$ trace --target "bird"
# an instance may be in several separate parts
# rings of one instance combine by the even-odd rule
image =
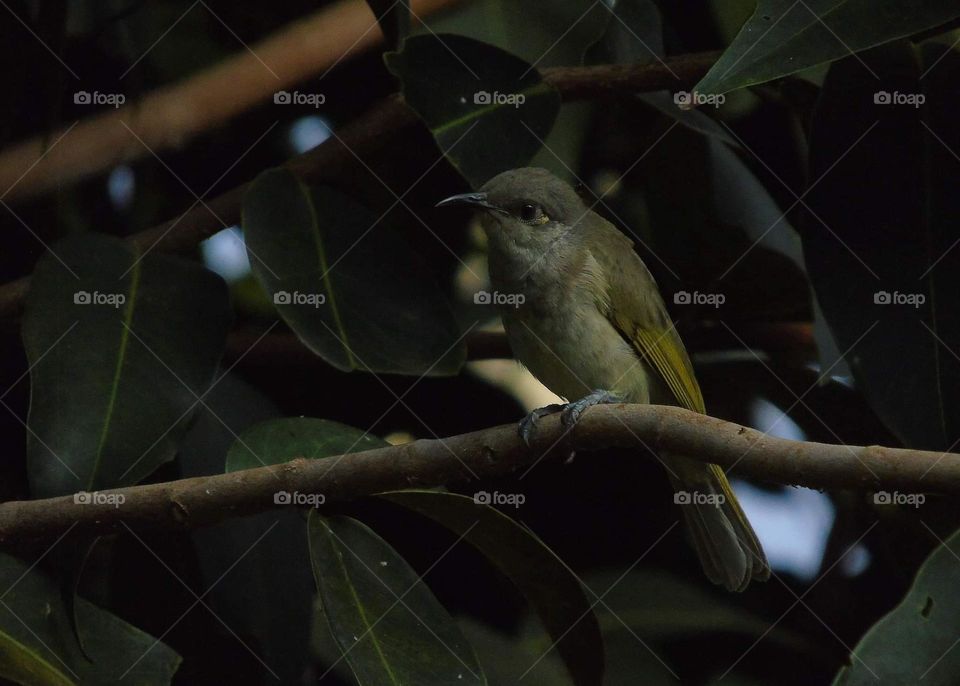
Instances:
[[[508,306],[500,307],[503,325],[514,355],[544,386],[569,402],[536,409],[519,422],[519,432],[528,445],[539,418],[558,411],[565,427],[572,427],[588,407],[603,403],[648,403],[679,406],[702,414],[707,410],[689,357],[662,300],[656,282],[627,236],[590,208],[570,185],[545,169],[529,167],[505,171],[488,180],[478,191],[451,196],[437,203],[437,207],[465,206],[477,211],[487,239],[490,285]],[[741,507],[721,467],[679,455],[661,455],[701,565],[709,580],[731,591],[744,591],[752,580],[763,581],[769,577],[770,568],[758,538]]]

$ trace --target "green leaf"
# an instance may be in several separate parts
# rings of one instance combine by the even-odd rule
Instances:
[[[556,89],[543,81],[532,65],[513,55],[491,45],[462,36],[432,34],[411,37],[405,41],[402,51],[385,54],[385,60],[390,71],[400,78],[403,97],[429,127],[441,150],[475,189],[500,172],[526,165],[541,146],[540,141],[548,135],[559,110],[560,96]]]
[[[359,521],[344,516],[326,517],[313,510],[308,524],[311,558],[324,612],[332,634],[358,681],[365,686],[412,684],[420,686],[463,684],[487,684],[472,649],[453,620],[410,566],[384,541]]]
[[[374,436],[355,428],[331,420],[301,417],[292,417],[269,420],[258,424],[244,431],[240,439],[234,443],[227,454],[226,467],[227,472],[285,462],[297,457],[315,459],[384,447],[390,445]]]
[[[272,298],[281,316],[311,350],[339,369],[418,375],[449,375],[458,372],[466,353],[449,306],[422,261],[391,229],[383,225],[375,214],[354,200],[327,186],[308,188],[288,170],[278,169],[262,173],[253,183],[243,202],[242,222],[254,275]]]
[[[539,616],[565,663],[576,685],[601,684],[604,670],[604,655],[603,644],[597,619],[578,579],[564,562],[531,532],[494,508],[477,504],[470,498],[450,493],[410,490],[384,493],[378,496],[401,505],[433,520],[449,529],[476,548],[519,588]]]
[[[857,59],[838,62],[830,69],[813,122],[809,177],[817,182],[805,200],[813,212],[803,232],[803,245],[808,271],[820,305],[841,350],[845,352],[858,385],[877,414],[902,442],[911,447],[946,451],[960,436],[960,331],[960,251],[954,246],[960,238],[960,227],[955,219],[960,213],[960,167],[952,151],[960,150],[960,101],[955,84],[960,76],[960,54],[934,42],[919,48],[900,42],[862,55],[881,80],[874,80]],[[885,94],[925,98],[924,106],[874,103]]]
[[[695,87],[695,91],[706,94],[718,94],[783,77],[813,66],[838,59],[948,22],[960,15],[960,6],[953,0],[926,0],[919,2],[900,0],[807,0],[801,3],[790,0],[759,0],[756,10],[718,61]]]
[[[410,33],[410,13],[409,0],[366,0],[377,19],[385,38],[385,42],[390,49],[398,49],[404,38]]]
[[[846,667],[842,668],[833,682],[835,686],[856,686],[860,684],[927,684],[931,686],[953,686],[960,681],[960,651],[954,650],[960,629],[960,595],[955,591],[960,583],[960,532],[956,532],[948,540],[937,547],[920,568],[912,586],[900,604],[873,625],[855,647]]]
[[[64,686],[74,684],[116,684],[122,678],[130,683],[149,685],[169,684],[180,663],[180,657],[164,644],[106,611],[81,598],[76,601],[78,624],[86,655],[81,649],[73,630],[57,584],[37,569],[12,556],[0,553],[0,587],[7,589],[0,610],[0,677],[32,686]]]
[[[210,384],[223,350],[230,314],[226,288],[221,278],[190,261],[152,253],[139,257],[125,241],[97,234],[85,234],[60,241],[39,261],[32,278],[22,326],[23,341],[30,365],[31,401],[28,422],[27,468],[33,495],[42,497],[135,484],[173,457],[200,396]]]

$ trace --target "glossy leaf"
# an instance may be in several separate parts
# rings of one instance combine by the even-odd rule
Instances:
[[[541,146],[540,141],[549,134],[559,109],[560,97],[556,89],[544,82],[532,65],[517,57],[491,45],[462,36],[430,34],[408,38],[400,52],[388,53],[385,57],[388,68],[400,79],[404,99],[426,123],[446,157],[475,188],[502,171],[526,165]]]
[[[329,187],[308,188],[287,170],[277,169],[259,175],[244,198],[242,222],[254,274],[275,303],[281,316],[311,350],[339,369],[418,375],[447,375],[457,373],[466,355],[450,309],[427,268],[413,251],[371,211],[354,200]]]
[[[598,684],[602,682],[604,667],[603,643],[597,619],[577,577],[553,552],[530,531],[492,507],[476,504],[471,498],[449,493],[411,490],[385,493],[379,497],[401,505],[433,520],[449,529],[476,548],[516,585],[539,616],[565,663],[575,684]]]
[[[837,686],[854,686],[880,683],[913,684],[917,683],[932,686],[953,686],[960,681],[960,652],[954,649],[960,629],[960,596],[956,592],[960,579],[960,531],[937,547],[921,567],[910,589],[902,601],[872,627],[854,648],[848,665],[841,670],[833,683]]]
[[[296,457],[315,459],[384,447],[390,445],[373,435],[355,428],[330,420],[302,417],[292,417],[269,420],[253,426],[242,434],[241,439],[233,444],[227,455],[226,468],[228,472],[288,461]]]
[[[0,587],[7,589],[0,612],[0,677],[31,686],[65,686],[75,684],[115,684],[123,677],[131,683],[150,685],[170,684],[181,658],[164,644],[106,611],[81,598],[76,603],[78,625],[84,648],[82,652],[73,630],[57,584],[45,576],[42,571],[6,554],[0,554]]]
[[[386,45],[393,49],[397,49],[410,31],[410,14],[409,0],[366,0],[377,19],[384,36]]]
[[[802,235],[807,266],[820,305],[842,352],[846,351],[855,379],[874,410],[903,443],[915,448],[948,449],[960,436],[960,302],[955,296],[960,289],[960,252],[955,247],[960,231],[955,219],[960,213],[960,169],[953,151],[960,150],[960,131],[956,128],[960,104],[955,84],[960,75],[960,55],[942,45],[928,44],[921,50],[905,43],[881,47],[862,56],[881,80],[875,81],[859,61],[852,59],[835,64],[827,77],[812,129],[810,178],[818,181],[806,200],[813,212]],[[925,97],[924,107],[882,101],[902,96]]]
[[[37,264],[25,308],[22,333],[30,368],[31,391],[27,463],[32,495],[46,497],[79,491],[109,488],[137,483],[173,457],[200,396],[210,384],[223,350],[230,315],[226,287],[220,278],[194,262],[150,252],[140,259],[127,242],[97,234],[85,234],[60,241]]]
[[[756,10],[718,61],[695,87],[695,91],[706,94],[718,94],[783,77],[813,66],[838,59],[948,22],[960,15],[960,6],[952,0],[928,0],[921,2],[898,0],[808,0],[804,2],[789,0],[759,0]]]
[[[359,682],[367,686],[410,684],[421,686],[461,684],[485,684],[486,680],[472,650],[453,620],[413,569],[384,541],[359,521],[344,516],[326,517],[312,510],[308,523],[311,559],[324,613],[333,636]]]

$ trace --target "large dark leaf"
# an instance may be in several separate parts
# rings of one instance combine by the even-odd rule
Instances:
[[[659,643],[704,634],[736,634],[752,638],[763,636],[766,640],[797,650],[812,650],[812,644],[783,625],[771,627],[770,620],[740,605],[735,596],[715,592],[715,590],[660,571],[635,569],[624,577],[619,571],[596,572],[586,577],[585,581],[597,595],[603,595],[604,607],[598,609],[600,624],[605,636],[613,633],[632,632],[641,638]]]
[[[290,417],[265,421],[252,427],[243,433],[240,440],[233,444],[227,455],[226,472],[288,461],[296,457],[315,459],[389,446],[389,444],[374,436],[355,428],[331,420],[301,417]]]
[[[466,355],[449,307],[422,260],[388,227],[384,226],[375,214],[352,199],[328,187],[308,188],[286,169],[268,171],[256,178],[244,199],[242,221],[254,274],[274,301],[281,316],[308,347],[338,369],[407,374],[447,375],[457,373]]]
[[[717,94],[779,78],[819,64],[839,59],[860,51],[940,25],[960,16],[960,6],[953,0],[925,0],[921,2],[901,0],[759,0],[756,10],[718,61],[694,89],[699,92]]]
[[[662,21],[658,7],[653,0],[616,0],[610,8],[604,3],[598,3],[592,11],[606,16],[607,21],[603,31],[585,52],[583,64],[648,64],[662,61],[665,54]],[[637,97],[642,101],[693,130],[716,137],[733,146],[738,145],[722,126],[698,109],[681,109],[676,100],[677,95],[688,95],[679,90],[680,81],[672,93],[667,91],[643,94]]]
[[[680,110],[672,93],[665,91],[638,96],[641,101],[692,130],[712,138],[703,142],[680,130],[667,132],[637,168],[648,173],[642,186],[649,196],[653,239],[663,247],[654,247],[655,254],[668,263],[682,265],[690,258],[690,240],[702,241],[703,248],[695,252],[708,258],[689,270],[701,277],[755,274],[757,279],[790,284],[784,288],[790,301],[807,301],[796,286],[804,287],[800,276],[776,255],[759,263],[757,259],[769,249],[789,259],[800,270],[803,266],[800,242],[778,205],[736,151],[740,142],[716,121],[699,110]],[[664,56],[661,16],[653,0],[617,0],[610,9],[601,5],[595,11],[608,15],[607,27],[585,54],[585,62],[651,64]],[[732,300],[740,288],[757,294],[756,284],[725,283],[713,285]],[[785,265],[794,279],[781,280]],[[778,294],[764,290],[769,297]]]
[[[476,504],[473,499],[449,493],[425,491],[401,491],[381,494],[381,497],[426,516],[449,529],[476,548],[516,585],[540,617],[576,684],[588,685],[601,683],[604,669],[603,643],[596,617],[577,577],[552,551],[527,529],[492,507]]]
[[[306,520],[299,509],[275,510],[196,532],[200,562],[212,582],[239,557],[245,555],[243,564],[238,566],[212,591],[211,600],[227,613],[224,618],[239,631],[245,629],[260,640],[256,650],[268,667],[286,683],[299,682],[311,662],[307,646],[313,614],[313,604],[316,588],[311,572],[307,544]],[[201,415],[198,425],[222,440],[221,464],[225,458],[227,472],[283,462],[297,456],[314,459],[385,446],[385,441],[333,421],[301,417],[270,419],[246,426],[236,425],[231,409],[213,405],[219,415],[241,435],[238,441],[216,419]],[[227,388],[221,398],[215,391],[213,400],[234,405],[240,390],[249,395],[249,389]],[[263,683],[275,683],[275,677],[264,669]],[[203,445],[204,454],[211,454],[211,446]],[[284,565],[277,565],[277,559],[284,559]],[[250,548],[262,535],[262,541]]]
[[[916,448],[947,449],[960,437],[960,339],[960,280],[960,251],[954,245],[960,237],[960,193],[960,166],[953,151],[960,150],[960,97],[955,85],[960,75],[960,55],[933,43],[920,50],[904,43],[881,47],[862,56],[882,79],[876,81],[855,58],[834,64],[826,80],[813,126],[810,176],[816,183],[807,200],[814,213],[802,235],[808,269],[818,300],[842,351],[854,348],[847,358],[859,385],[882,420],[906,444]],[[892,100],[920,96],[926,99],[925,107],[875,103],[888,97]]]
[[[529,531],[492,507],[475,504],[473,500],[459,495],[430,491],[410,491],[384,493],[378,496],[431,518],[452,531],[476,548],[517,585],[541,618],[577,684],[597,683],[603,673],[603,648],[597,621],[576,577],[556,555]],[[267,421],[248,429],[231,448],[227,460],[228,471],[282,462],[297,456],[315,459],[386,446],[384,442],[357,429],[331,421],[311,418],[287,418]]]
[[[397,49],[410,31],[410,13],[409,0],[366,0],[377,19],[384,35],[386,44],[392,49]]]
[[[927,684],[931,686],[953,686],[960,682],[960,651],[955,649],[960,629],[960,595],[956,591],[960,581],[960,531],[938,546],[920,568],[912,586],[900,604],[875,624],[854,648],[847,667],[842,668],[834,682],[834,686],[856,686],[862,684]]]
[[[6,589],[0,609],[0,676],[30,686],[65,686],[75,684],[116,684],[123,677],[125,682],[149,685],[169,684],[180,663],[180,657],[164,644],[113,615],[78,597],[76,607],[78,624],[83,646],[82,651],[62,601],[59,586],[40,571],[9,555],[0,554],[0,588]]]
[[[543,82],[538,72],[527,62],[494,46],[462,36],[433,34],[412,37],[405,41],[401,52],[388,53],[385,57],[388,68],[400,78],[404,98],[426,123],[447,158],[475,188],[502,171],[526,165],[541,146],[540,141],[549,134],[559,109],[560,97],[556,89]]]
[[[638,163],[628,182],[647,199],[645,214],[632,209],[628,193],[609,203],[651,255],[647,260],[652,268],[661,270],[659,282],[666,300],[677,304],[677,315],[688,320],[721,318],[727,321],[757,317],[760,313],[779,318],[800,318],[809,313],[810,290],[804,277],[800,240],[784,213],[739,155],[729,146],[715,138],[703,136],[676,125]],[[718,308],[682,304],[681,293],[695,291],[722,294],[725,300]],[[643,232],[643,221],[650,223],[646,236]]]
[[[195,530],[191,533],[203,588],[211,588],[204,600],[215,614],[239,636],[259,659],[259,674],[254,662],[247,675],[246,683],[279,684],[300,684],[313,663],[308,642],[313,613],[312,606],[316,593],[306,548],[306,521],[299,510],[271,510],[258,514],[229,520]],[[280,414],[274,402],[229,372],[210,392],[195,422],[181,444],[178,459],[182,477],[189,478],[222,472],[231,446],[249,427]],[[253,467],[262,464],[253,458]]]
[[[221,278],[192,262],[151,252],[140,259],[127,242],[101,235],[87,234],[60,241],[37,263],[26,304],[22,334],[31,369],[31,403],[28,424],[28,472],[33,495],[41,497],[134,484],[173,457],[198,399],[210,383],[223,350],[230,315],[226,288]]]
[[[312,510],[309,520],[310,553],[324,613],[333,636],[359,682],[367,686],[410,684],[421,686],[463,684],[485,684],[486,680],[472,650],[453,620],[412,568],[384,541],[359,521],[344,516],[326,517]]]

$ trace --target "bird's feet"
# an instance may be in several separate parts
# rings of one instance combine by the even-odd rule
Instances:
[[[519,424],[519,433],[525,444],[529,446],[537,421],[543,417],[557,412],[561,412],[561,423],[567,431],[571,430],[576,424],[585,410],[595,405],[618,403],[623,402],[622,398],[613,392],[597,388],[579,400],[562,405],[554,404],[536,409],[527,415]]]
[[[537,423],[542,417],[559,412],[563,411],[567,406],[563,404],[551,404],[534,410],[525,416],[519,423],[518,427],[520,436],[526,445],[530,447],[531,438]]]
[[[613,404],[623,402],[622,398],[613,392],[602,389],[595,389],[581,399],[567,404],[562,411],[561,418],[562,425],[568,430],[572,429],[576,424],[585,410],[599,404]]]

